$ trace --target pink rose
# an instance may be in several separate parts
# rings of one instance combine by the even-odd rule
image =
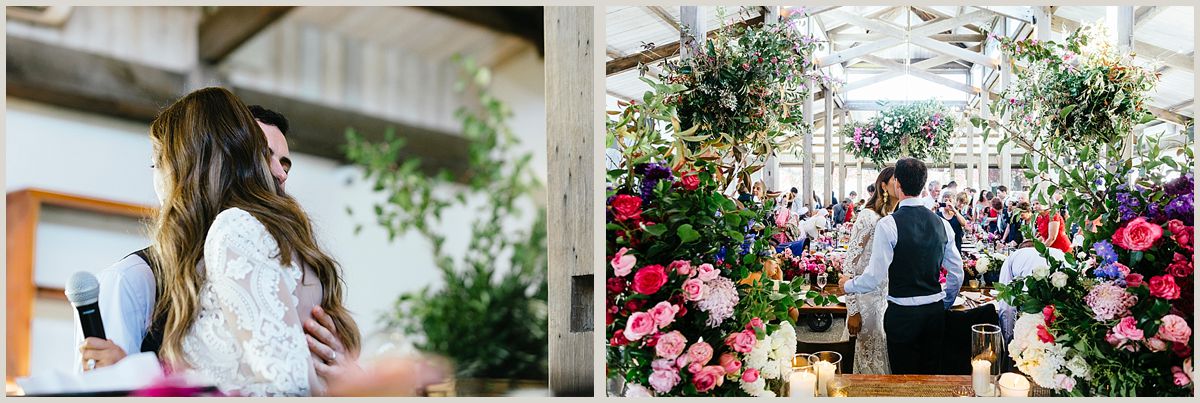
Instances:
[[[1129,274],[1130,274],[1130,268],[1119,262],[1114,262],[1113,264],[1118,270],[1121,274],[1123,278]]]
[[[673,322],[678,311],[678,307],[666,301],[662,301],[657,304],[648,311],[654,319],[658,328],[664,328],[668,325]]]
[[[1177,366],[1173,366],[1171,369],[1173,376],[1173,383],[1176,385],[1181,387],[1189,385],[1191,382],[1191,378],[1190,373],[1184,372],[1181,368]]]
[[[1168,350],[1169,345],[1168,343],[1156,337],[1145,338],[1144,343],[1149,350],[1155,352],[1160,352]]]
[[[675,365],[675,360],[663,358],[652,361],[652,369],[655,371],[677,371],[678,369]]]
[[[673,331],[660,337],[655,347],[658,356],[669,359],[668,362],[673,362],[685,349],[687,342],[686,337],[678,331]]]
[[[1162,323],[1159,327],[1155,337],[1164,340],[1187,345],[1191,338],[1192,331],[1184,318],[1173,314],[1168,314],[1162,318]]]
[[[687,351],[689,363],[702,366],[706,364],[711,360],[713,353],[713,348],[707,343],[702,341],[694,344]]]
[[[757,317],[751,319],[749,323],[746,326],[746,330],[752,330],[761,329],[765,331],[765,325],[761,319]]]
[[[698,363],[690,363],[687,368],[688,368],[689,373],[693,374],[693,375],[699,372],[703,367],[704,366]]]
[[[1170,300],[1179,298],[1180,294],[1180,288],[1176,283],[1174,277],[1170,275],[1162,275],[1153,277],[1149,281],[1150,295],[1160,298]]]
[[[1120,321],[1113,329],[1113,333],[1118,337],[1123,339],[1135,341],[1142,340],[1144,336],[1144,332],[1136,326],[1136,322],[1134,318],[1130,316],[1126,316],[1120,320]]]
[[[742,353],[749,353],[757,342],[757,338],[755,332],[751,330],[744,330],[744,331],[731,334],[725,339],[725,344],[733,349],[734,351]]]
[[[616,275],[622,277],[628,275],[631,271],[637,260],[633,255],[625,255],[628,249],[626,248],[621,248],[612,259],[611,264],[613,267]]]
[[[692,381],[698,392],[702,393],[710,391],[722,384],[725,376],[725,371],[719,366],[705,366],[695,374]]]
[[[1109,344],[1115,348],[1120,346],[1124,341],[1120,338],[1110,329],[1106,334],[1105,339]]]
[[[1054,379],[1057,389],[1062,390],[1071,391],[1074,387],[1076,382],[1072,377],[1062,374],[1056,374]]]
[[[684,281],[682,289],[684,294],[684,298],[689,301],[698,301],[704,298],[704,296],[706,289],[706,285],[700,280],[695,278]]]
[[[708,282],[713,280],[717,278],[720,274],[718,270],[714,268],[711,264],[705,263],[700,265],[697,269],[698,273],[698,278],[702,281]]]
[[[736,359],[734,355],[730,353],[725,353],[720,356],[718,361],[720,366],[724,369],[726,373],[732,374],[736,373],[741,368],[742,364],[740,360]]]
[[[659,393],[667,393],[681,381],[678,371],[654,371],[648,378],[648,382],[655,391]]]
[[[683,260],[676,260],[671,263],[668,267],[669,271],[674,272],[680,275],[687,276],[692,272],[692,270],[690,262]]]
[[[758,370],[753,368],[747,368],[743,373],[741,379],[743,383],[750,383],[754,382],[758,379],[760,374]]]
[[[1186,249],[1191,249],[1193,240],[1193,227],[1184,225],[1179,219],[1173,219],[1168,222],[1168,229],[1172,234],[1172,238],[1182,247]]]
[[[1113,236],[1113,243],[1125,249],[1136,251],[1144,251],[1150,248],[1162,235],[1162,227],[1156,224],[1150,223],[1143,217],[1139,217],[1128,222],[1125,226],[1118,229]]]
[[[643,312],[634,312],[629,318],[624,333],[625,338],[631,341],[639,340],[643,337],[652,333],[657,330],[654,319],[649,313]]]
[[[1167,267],[1167,272],[1173,276],[1179,278],[1184,278],[1192,274],[1193,270],[1193,263],[1189,258],[1176,252],[1173,257],[1173,262]]]
[[[1127,288],[1136,288],[1141,286],[1143,282],[1143,276],[1138,273],[1130,273],[1124,278],[1127,284]]]
[[[649,265],[638,270],[633,279],[632,288],[635,292],[647,295],[655,294],[667,281],[667,277],[664,266],[659,265]]]

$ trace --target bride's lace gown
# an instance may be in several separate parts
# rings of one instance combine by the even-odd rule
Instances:
[[[862,294],[851,294],[846,296],[847,317],[856,313],[861,314],[862,320],[856,343],[853,369],[855,374],[889,374],[890,370],[883,324],[884,315],[887,305],[887,280],[885,277],[880,288],[873,292]],[[843,267],[844,274],[854,278],[863,273],[870,261],[872,238],[877,222],[881,217],[872,210],[864,208],[857,217],[852,227],[850,242]]]
[[[286,266],[280,265],[278,244],[259,221],[246,211],[234,208],[218,214],[205,240],[202,270],[206,270],[206,280],[200,291],[200,308],[196,319],[183,341],[183,351],[190,367],[186,370],[223,390],[245,396],[310,395],[313,387],[310,382],[315,375],[297,307],[297,290],[303,273],[296,263]]]

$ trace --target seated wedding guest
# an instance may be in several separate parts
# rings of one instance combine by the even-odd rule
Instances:
[[[157,352],[162,338],[161,321],[152,324],[151,312],[155,302],[154,270],[146,248],[127,255],[121,260],[97,274],[100,285],[100,302],[107,339],[89,338],[85,341],[79,326],[75,326],[76,349],[73,362],[81,364],[74,366],[78,371],[109,366],[121,360],[128,354],[139,352]],[[290,151],[285,137],[289,129],[289,123],[283,115],[259,105],[250,105],[249,109],[258,125],[265,135],[270,152],[269,169],[282,190],[291,168]],[[323,349],[332,350],[347,357],[354,356],[331,337],[333,328],[329,323],[330,319],[319,307],[314,307],[312,315],[319,320],[305,323],[306,331],[319,341],[312,346],[314,350]],[[348,365],[357,365],[347,360],[343,360]]]
[[[1016,251],[1010,254],[1001,267],[998,282],[1007,286],[1015,279],[1031,275],[1038,266],[1049,266],[1048,261],[1035,249],[1033,240],[1025,240]],[[1013,328],[1017,314],[1017,307],[1010,306],[1002,300],[996,300],[1000,316],[1002,331],[1006,344],[1011,341]],[[1065,259],[1064,254],[1059,249],[1047,248],[1047,252],[1057,260]]]

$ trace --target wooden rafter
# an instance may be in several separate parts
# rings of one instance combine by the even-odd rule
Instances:
[[[680,24],[674,18],[667,10],[660,6],[646,6],[645,8],[660,21],[674,29],[675,31],[680,32],[681,30]]]
[[[1189,72],[1194,70],[1194,61],[1191,55],[1186,55],[1175,52],[1141,41],[1135,40],[1133,46],[1134,52],[1151,59],[1158,59],[1172,67],[1188,70]],[[1064,33],[1074,31],[1080,27],[1080,23],[1055,14],[1052,18],[1052,30]]]
[[[185,74],[34,40],[10,37],[7,41],[6,91],[8,96],[144,123],[152,121],[161,109],[192,89]],[[465,180],[468,142],[462,136],[347,110],[245,88],[230,88],[247,104],[261,104],[281,113],[289,119],[292,129],[287,135],[293,151],[341,161],[346,159],[341,150],[346,129],[351,126],[370,141],[379,141],[389,127],[395,129],[398,136],[406,139],[405,156],[421,158],[423,169],[430,175],[444,169]]]
[[[1134,28],[1135,30],[1142,26],[1153,19],[1162,12],[1166,10],[1167,6],[1142,6],[1137,9],[1135,13]]]
[[[675,56],[679,53],[680,42],[676,41],[665,45],[660,46],[637,53],[625,56],[611,60],[606,63],[606,75],[610,76],[631,69],[635,68],[640,64],[648,64],[660,60],[669,58]],[[729,27],[757,27],[762,25],[764,17],[761,15],[733,24]],[[718,32],[717,30],[710,30],[707,34],[708,39],[716,36]]]
[[[906,70],[905,66],[894,61],[875,56],[869,55],[862,58],[869,62],[889,69],[889,72],[880,74],[881,75],[891,75],[892,77],[906,74],[923,79],[930,82],[942,85],[968,93],[974,93],[974,88],[966,84],[955,81],[938,74],[932,73],[923,68],[927,65],[940,65],[950,61],[948,57],[928,59],[920,63],[910,65]],[[864,80],[859,80],[865,83],[855,82],[856,87],[846,86],[846,88],[855,88],[871,84],[891,77],[882,78],[877,76]]]
[[[867,18],[839,10],[833,12],[839,17],[851,23],[867,29],[872,33],[879,33],[890,37],[860,45],[820,58],[819,66],[843,63],[859,57],[908,42],[943,54],[970,61],[976,64],[994,66],[998,64],[997,60],[973,51],[930,38],[927,36],[954,29],[968,23],[977,22],[993,17],[992,13],[985,10],[979,10],[963,15],[930,23],[907,31],[882,21]]]
[[[224,6],[218,8],[214,13],[205,17],[200,23],[198,29],[198,44],[199,60],[209,64],[218,64],[246,42],[270,25],[281,18],[294,8],[290,6]]]

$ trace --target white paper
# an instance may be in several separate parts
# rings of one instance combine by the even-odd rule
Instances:
[[[128,356],[111,366],[78,373],[55,370],[15,380],[26,395],[78,393],[137,390],[147,387],[163,377],[163,370],[154,352],[144,352]]]

